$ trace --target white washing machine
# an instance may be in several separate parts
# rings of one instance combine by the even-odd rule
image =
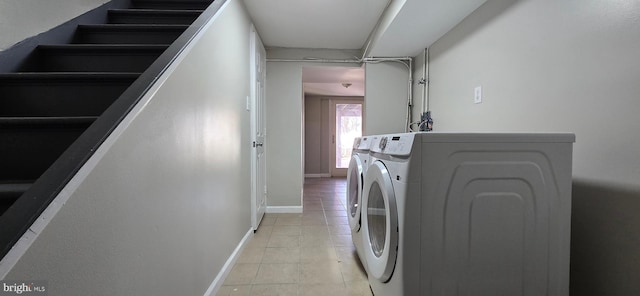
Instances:
[[[569,265],[572,151],[575,135],[568,134],[412,133],[406,134],[383,135],[371,142],[370,163],[365,178],[362,206],[362,239],[370,286],[375,296],[398,295],[548,295],[567,296],[569,292]]]
[[[369,150],[372,138],[364,136],[355,139],[350,162],[347,174],[347,184],[346,209],[351,231],[352,240],[361,263],[366,271],[367,267],[362,248],[361,215],[362,193],[364,183],[364,179],[369,163]]]

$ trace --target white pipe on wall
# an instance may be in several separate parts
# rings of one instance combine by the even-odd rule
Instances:
[[[358,59],[326,59],[314,58],[292,59],[266,59],[267,62],[301,62],[324,63],[370,63],[393,62],[397,62],[405,65],[408,69],[408,86],[407,107],[407,111],[405,119],[405,128],[404,132],[408,132],[411,131],[410,126],[412,123],[413,91],[413,57],[375,57],[363,58],[365,57]]]
[[[424,84],[422,92],[423,99],[422,102],[422,111],[423,113],[430,110],[429,105],[429,91],[428,93],[429,87],[429,48],[425,48],[423,52],[424,61],[423,68],[423,74]]]

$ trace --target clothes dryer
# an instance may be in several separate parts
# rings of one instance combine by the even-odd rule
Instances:
[[[371,143],[370,162],[365,178],[362,205],[362,244],[368,268],[368,279],[374,295],[542,295],[567,296],[569,284],[569,256],[572,146],[576,136],[569,134],[412,133],[379,136]]]
[[[355,139],[350,162],[347,174],[347,184],[346,209],[351,231],[352,240],[355,246],[357,254],[366,272],[367,267],[362,248],[361,216],[362,194],[364,183],[364,179],[369,163],[369,151],[372,137],[360,137]]]

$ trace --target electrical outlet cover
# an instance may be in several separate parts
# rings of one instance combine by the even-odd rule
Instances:
[[[482,87],[480,86],[476,86],[474,90],[474,102],[475,104],[482,103]]]

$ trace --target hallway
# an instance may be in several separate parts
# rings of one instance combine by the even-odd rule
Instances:
[[[346,192],[346,178],[315,178],[304,180],[304,214],[266,214],[258,230],[241,255],[217,295],[221,296],[232,295],[329,295],[333,296],[352,295],[371,295],[365,273],[357,257],[352,241],[344,204]]]

